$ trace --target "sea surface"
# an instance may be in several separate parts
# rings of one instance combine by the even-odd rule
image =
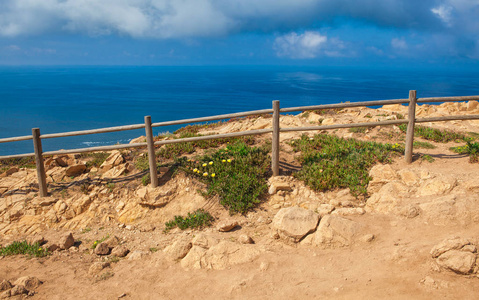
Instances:
[[[0,66],[0,138],[31,135],[31,128],[39,127],[42,134],[82,130],[143,123],[145,115],[151,115],[153,122],[157,122],[271,108],[273,100],[280,100],[281,107],[326,104],[331,103],[408,98],[408,90],[417,90],[418,97],[479,95],[479,71],[438,70],[374,69],[286,66],[288,67],[248,66],[220,67],[178,67],[72,66],[12,67]],[[129,131],[42,140],[44,151],[126,143],[133,138],[144,135],[144,130]],[[27,153],[33,152],[32,140],[0,144],[0,155]],[[154,128],[154,134],[174,130],[181,126]]]

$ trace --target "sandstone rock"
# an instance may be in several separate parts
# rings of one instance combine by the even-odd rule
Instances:
[[[372,178],[368,185],[368,191],[370,194],[378,192],[384,185],[391,182],[396,180],[398,176],[397,175],[396,171],[393,170],[390,165],[386,165],[378,164],[373,167],[370,171],[369,174]]]
[[[9,282],[11,281],[5,280],[4,280],[0,282],[0,291],[3,291],[11,289],[14,286]]]
[[[436,260],[439,265],[460,274],[467,274],[472,271],[476,261],[476,255],[472,253],[458,250],[450,250],[440,255]]]
[[[319,215],[309,210],[297,207],[282,208],[275,216],[272,223],[273,228],[277,229],[280,235],[285,237],[290,238],[294,241],[297,242],[306,235],[312,232],[316,229],[319,219]]]
[[[39,235],[36,235],[29,237],[27,240],[28,243],[32,245],[34,244],[43,245],[45,242],[45,240],[43,236]]]
[[[399,210],[399,214],[407,218],[414,218],[420,214],[420,208],[415,205],[408,205]]]
[[[271,177],[269,181],[270,185],[268,192],[268,193],[272,195],[276,193],[278,191],[290,191],[291,187],[288,181],[289,177],[285,176],[274,176],[276,177]]]
[[[254,243],[253,239],[249,236],[245,234],[243,234],[239,236],[238,241],[239,243],[244,244],[254,244]]]
[[[308,236],[303,240],[302,244],[310,244],[324,248],[330,248],[348,246],[354,241],[354,237],[359,231],[362,226],[358,223],[335,215],[327,215],[321,219],[320,223],[315,233]]]
[[[86,169],[86,165],[84,164],[76,164],[78,165],[73,165],[66,168],[65,173],[66,176],[77,176],[83,173]]]
[[[132,139],[133,140],[130,140],[129,144],[133,144],[146,142],[146,137],[144,136],[140,136],[140,137]]]
[[[442,195],[451,191],[455,187],[457,182],[455,178],[451,176],[442,175],[435,178],[428,179],[418,190],[418,194],[421,196]]]
[[[147,255],[147,253],[143,251],[139,250],[135,250],[135,251],[129,253],[128,258],[128,260],[138,260],[142,258]]]
[[[74,245],[74,238],[71,232],[65,234],[59,239],[58,244],[61,250],[69,249],[72,246]]]
[[[120,241],[120,239],[116,236],[114,235],[106,239],[103,243],[105,243],[110,249],[115,247],[119,245]]]
[[[60,250],[60,246],[58,244],[54,243],[47,243],[45,246],[45,250],[46,248],[49,252],[53,252],[57,250]]]
[[[461,251],[472,252],[470,253],[475,253],[477,252],[477,248],[476,246],[471,244],[472,245],[466,245],[461,248]]]
[[[7,290],[1,293],[0,295],[0,299],[5,299],[11,297],[11,289]]]
[[[117,178],[124,174],[128,169],[128,164],[123,164],[125,165],[121,165],[113,167],[104,173],[103,176],[105,178]]]
[[[199,233],[199,234],[195,236],[192,240],[192,244],[193,246],[197,246],[202,248],[207,249],[214,245],[215,245],[218,243],[216,239],[210,236],[208,236],[203,233]]]
[[[217,230],[221,232],[226,232],[230,231],[236,227],[238,226],[238,222],[234,220],[222,220],[217,226]]]
[[[205,256],[207,251],[208,250],[204,248],[199,246],[193,246],[188,253],[181,261],[181,266],[185,269],[198,269],[205,268],[207,265],[205,260]]]
[[[117,246],[112,249],[111,254],[112,255],[118,257],[124,257],[129,253],[129,249],[124,246],[120,245],[122,246]]]
[[[350,216],[353,215],[361,215],[365,214],[366,211],[362,208],[358,207],[359,208],[354,208],[351,207],[347,208],[338,208],[334,210],[331,214],[332,215]]]
[[[8,176],[9,176],[19,171],[20,170],[16,167],[12,167],[10,168],[1,175]]]
[[[468,111],[472,111],[477,109],[479,104],[479,102],[474,100],[472,101],[468,101],[466,106],[467,110]]]
[[[99,273],[104,269],[110,266],[110,263],[108,262],[94,262],[90,267],[88,273],[91,275],[95,275]]]
[[[322,217],[326,215],[331,213],[336,208],[332,205],[330,204],[320,204],[317,209],[317,211],[320,217]]]
[[[120,151],[116,150],[112,151],[109,157],[105,160],[100,167],[101,172],[105,172],[111,169],[116,166],[118,166],[123,163],[124,163],[124,159]]]
[[[222,241],[209,249],[205,254],[204,259],[206,263],[206,267],[212,269],[221,270],[225,269],[230,266],[244,263],[253,261],[262,252],[253,245],[243,245],[228,241]]]
[[[388,213],[396,209],[400,206],[401,202],[401,196],[407,196],[408,188],[403,184],[397,181],[393,181],[388,183],[381,187],[379,191],[373,194],[367,201],[366,210],[369,211],[375,211],[379,212]]]
[[[157,228],[152,224],[150,224],[146,223],[148,224],[143,224],[139,226],[139,231],[142,232],[150,232],[155,230]]]
[[[472,243],[467,239],[459,237],[453,237],[444,240],[440,243],[434,246],[431,251],[430,253],[434,259],[438,257],[442,254],[448,251],[453,250],[458,250],[462,248],[467,245],[469,245]]]
[[[419,181],[420,179],[418,175],[414,172],[406,169],[401,169],[403,170],[398,171],[398,175],[400,176],[401,180],[404,184],[408,186],[412,186],[416,185]]]
[[[367,243],[372,242],[375,238],[376,237],[372,234],[367,234],[365,235],[364,235],[359,239],[363,242]]]
[[[20,285],[25,287],[28,290],[33,290],[41,285],[42,283],[38,278],[31,276],[25,276],[17,279],[14,283],[15,287],[16,286]]]
[[[163,251],[167,256],[168,258],[172,260],[176,260],[184,258],[188,253],[192,247],[191,238],[188,236],[182,236],[174,242],[170,246],[166,247]]]
[[[110,248],[107,243],[103,242],[99,244],[98,244],[95,249],[94,252],[95,254],[100,255],[106,255],[110,254]]]
[[[15,296],[24,294],[28,294],[28,291],[24,286],[20,285],[15,285],[10,291],[10,293],[12,297]]]

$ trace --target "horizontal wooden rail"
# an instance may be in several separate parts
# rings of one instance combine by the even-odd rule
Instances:
[[[331,109],[338,109],[354,107],[373,106],[383,105],[402,104],[409,103],[409,99],[394,99],[390,100],[378,100],[374,101],[354,102],[343,103],[333,104],[322,105],[308,106],[285,108],[280,109],[280,112],[285,112],[304,111],[308,110]]]
[[[285,132],[304,131],[327,130],[346,128],[365,127],[385,126],[392,125],[405,124],[409,122],[408,120],[403,119],[399,120],[395,120],[376,122],[357,123],[345,124],[326,125],[320,126],[298,127],[281,128],[279,132]]]
[[[204,117],[188,119],[179,120],[153,123],[152,126],[153,127],[167,126],[174,125],[185,124],[190,123],[201,122],[217,120],[228,119],[232,118],[248,116],[252,115],[265,114],[272,113],[274,109],[263,109],[265,110],[260,110],[245,112],[236,113],[219,115]]]
[[[31,135],[29,136],[22,136],[18,137],[4,138],[0,139],[0,143],[4,143],[11,142],[19,141],[32,140],[33,138],[33,136]]]
[[[178,143],[185,142],[190,142],[215,139],[227,138],[243,136],[256,135],[258,135],[272,132],[272,129],[262,129],[260,130],[254,130],[238,132],[225,134],[212,135],[196,137],[168,140],[158,141],[153,144],[157,145],[161,145]]]
[[[137,125],[132,125],[120,126],[112,127],[97,129],[78,131],[66,132],[62,133],[44,134],[40,136],[43,139],[65,137],[84,135],[113,132],[130,130],[141,129],[145,128],[145,124],[135,124]]]
[[[479,96],[457,96],[455,97],[435,97],[423,98],[419,98],[417,99],[417,103],[439,102],[445,102],[464,101],[479,100]]]
[[[455,116],[448,116],[438,117],[424,118],[416,119],[416,123],[435,122],[449,121],[462,120],[475,120],[479,119],[479,115],[459,115]]]
[[[24,154],[20,154],[4,156],[0,156],[0,160],[3,159],[10,159],[19,158],[30,157],[34,157],[35,155],[35,153],[28,153]]]

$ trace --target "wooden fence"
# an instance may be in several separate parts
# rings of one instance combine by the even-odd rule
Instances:
[[[215,139],[265,134],[272,133],[272,170],[273,176],[279,176],[279,144],[281,132],[330,130],[344,128],[367,127],[407,124],[405,151],[405,159],[408,164],[412,162],[414,132],[415,123],[433,122],[457,120],[474,120],[479,119],[479,115],[462,115],[416,119],[416,103],[424,103],[445,102],[479,100],[479,96],[416,98],[416,91],[412,90],[409,94],[409,98],[401,99],[368,101],[284,108],[280,108],[280,102],[276,100],[272,102],[272,109],[267,109],[205,117],[153,123],[150,116],[144,117],[144,124],[139,124],[98,129],[48,134],[41,134],[39,128],[32,128],[32,135],[0,139],[0,143],[33,140],[34,153],[0,156],[0,159],[30,157],[35,156],[40,197],[45,197],[48,193],[46,181],[46,175],[43,160],[43,156],[54,155],[75,154],[79,153],[147,147],[149,160],[151,184],[152,188],[158,186],[158,178],[154,147],[159,145]],[[280,113],[314,110],[333,109],[339,109],[355,107],[391,105],[393,104],[408,104],[408,119],[403,119],[373,122],[285,128],[280,128]],[[152,128],[155,127],[221,120],[262,114],[273,114],[271,129],[254,130],[223,134],[160,141],[154,142]],[[145,128],[146,143],[126,144],[42,152],[42,140],[44,139],[123,131]]]

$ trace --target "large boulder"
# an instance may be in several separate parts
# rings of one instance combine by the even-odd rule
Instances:
[[[436,259],[436,261],[439,266],[460,274],[468,274],[473,272],[476,261],[476,255],[477,249],[475,245],[471,243],[471,241],[467,239],[459,237],[453,237],[444,240],[440,243],[434,246],[430,252],[432,257]]]
[[[319,219],[319,215],[309,210],[304,209],[299,207],[290,207],[281,209],[275,216],[272,223],[273,228],[277,229],[279,234],[285,238],[289,238],[296,242],[300,241],[303,237],[312,232],[316,229]]]
[[[335,215],[328,215],[322,218],[316,232],[306,237],[302,242],[302,244],[317,246],[323,248],[333,248],[347,246],[351,245],[362,226],[357,222]]]
[[[70,177],[71,176],[77,176],[82,174],[86,169],[86,165],[84,164],[75,164],[77,165],[72,165],[67,167],[65,171],[65,175]]]

